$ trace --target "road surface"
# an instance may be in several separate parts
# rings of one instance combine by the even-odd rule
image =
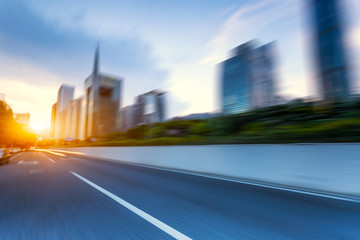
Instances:
[[[125,164],[79,156],[32,151],[20,153],[13,157],[9,164],[0,167],[0,239],[166,239],[309,239],[360,239],[360,203],[273,189],[216,179]]]

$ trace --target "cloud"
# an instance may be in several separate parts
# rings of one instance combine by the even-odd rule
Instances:
[[[226,59],[227,53],[230,49],[250,40],[260,38],[261,43],[262,42],[274,41],[283,33],[289,30],[289,26],[294,27],[295,12],[298,11],[298,7],[294,0],[287,1],[279,0],[258,0],[254,1],[250,1],[240,7],[226,19],[222,25],[217,31],[215,35],[207,44],[209,54],[206,55],[198,64],[215,64]]]
[[[278,94],[283,94],[297,96],[304,96],[313,94],[308,86],[310,81],[307,56],[307,43],[306,39],[308,36],[305,24],[306,15],[304,12],[303,2],[298,0],[256,0],[246,2],[230,15],[207,44],[208,53],[197,63],[200,65],[213,65],[225,60],[229,57],[228,52],[233,48],[241,44],[254,39],[258,45],[265,44],[269,42],[276,41],[275,50],[275,62],[277,66],[277,78]],[[302,91],[297,91],[297,87]]]
[[[13,59],[20,59],[30,65],[34,65],[61,76],[67,82],[72,82],[76,85],[81,85],[86,76],[90,74],[92,66],[93,57],[93,53],[97,37],[80,30],[60,28],[55,23],[45,20],[23,1],[13,0],[15,1],[0,1],[0,43],[2,47],[1,54]],[[148,82],[152,83],[153,88],[156,88],[166,81],[167,73],[167,69],[161,69],[157,66],[158,62],[152,51],[152,47],[147,43],[134,37],[121,39],[107,38],[101,39],[101,66],[103,71],[109,70],[111,74],[120,76],[126,79],[130,76],[131,80],[126,84],[127,90],[133,93],[152,90],[141,86],[150,87]],[[36,78],[26,80],[36,84],[45,84],[55,80],[55,78],[46,79]],[[62,79],[56,79],[58,81]]]
[[[19,84],[2,85],[1,92],[6,94],[8,100],[16,104],[18,109],[25,109],[32,104],[36,104],[42,101],[48,101],[46,108],[41,116],[48,114],[48,122],[50,122],[51,105],[56,97],[56,89],[63,83],[72,84],[77,87],[77,92],[83,93],[83,81],[91,72],[93,64],[93,55],[96,41],[100,38],[80,28],[68,28],[56,21],[51,21],[35,10],[28,1],[16,0],[0,1],[0,79],[2,83],[11,79]],[[154,53],[152,45],[141,38],[134,35],[127,37],[114,37],[106,36],[101,38],[100,71],[125,78],[123,86],[123,104],[131,104],[135,96],[154,89],[164,87],[168,78],[169,70],[159,66],[159,61]],[[32,86],[38,88],[50,89],[52,97],[41,95],[25,100],[20,95],[21,91],[14,90],[15,86],[19,87]],[[81,21],[87,13],[79,13],[71,21]]]

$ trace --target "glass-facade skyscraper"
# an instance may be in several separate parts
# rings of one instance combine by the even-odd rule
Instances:
[[[225,114],[236,114],[245,112],[252,109],[272,105],[275,98],[274,75],[273,50],[272,43],[256,48],[254,41],[250,41],[239,46],[232,50],[233,56],[221,63],[221,90],[220,97],[222,113]]]
[[[338,99],[343,99],[348,97],[350,93],[349,84],[348,66],[346,56],[343,37],[343,28],[340,13],[339,4],[340,2],[336,0],[310,0],[310,6],[312,17],[312,23],[314,30],[314,43],[316,58],[316,65],[319,81],[321,93],[325,100]]]
[[[252,106],[251,97],[251,93],[253,89],[252,74],[252,42],[248,42],[239,46],[233,50],[234,56],[230,58],[223,62],[222,67],[222,92],[221,96],[222,108],[222,112],[225,114],[234,114],[244,112],[250,110]]]

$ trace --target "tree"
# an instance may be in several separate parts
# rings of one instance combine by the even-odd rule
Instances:
[[[34,145],[37,139],[35,134],[18,123],[16,121],[13,117],[13,112],[9,105],[4,101],[0,99],[0,145],[5,145],[9,147],[11,146],[23,148],[26,148]]]
[[[13,117],[13,112],[9,105],[7,105],[5,101],[1,100],[0,101],[0,144],[3,145],[9,145],[12,143],[13,137],[12,131],[15,127],[16,123]]]

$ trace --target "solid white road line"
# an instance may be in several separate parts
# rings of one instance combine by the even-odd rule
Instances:
[[[11,160],[13,160],[17,158],[23,154],[23,152],[20,153],[13,157],[11,157]]]
[[[50,158],[48,158],[51,162],[56,163],[56,161]]]
[[[188,237],[174,229],[166,224],[155,218],[143,211],[127,202],[119,197],[99,186],[87,179],[74,172],[70,171],[70,173],[96,189],[109,197],[128,209],[149,222],[162,230],[168,234],[176,239],[186,240],[190,240],[192,239]]]

